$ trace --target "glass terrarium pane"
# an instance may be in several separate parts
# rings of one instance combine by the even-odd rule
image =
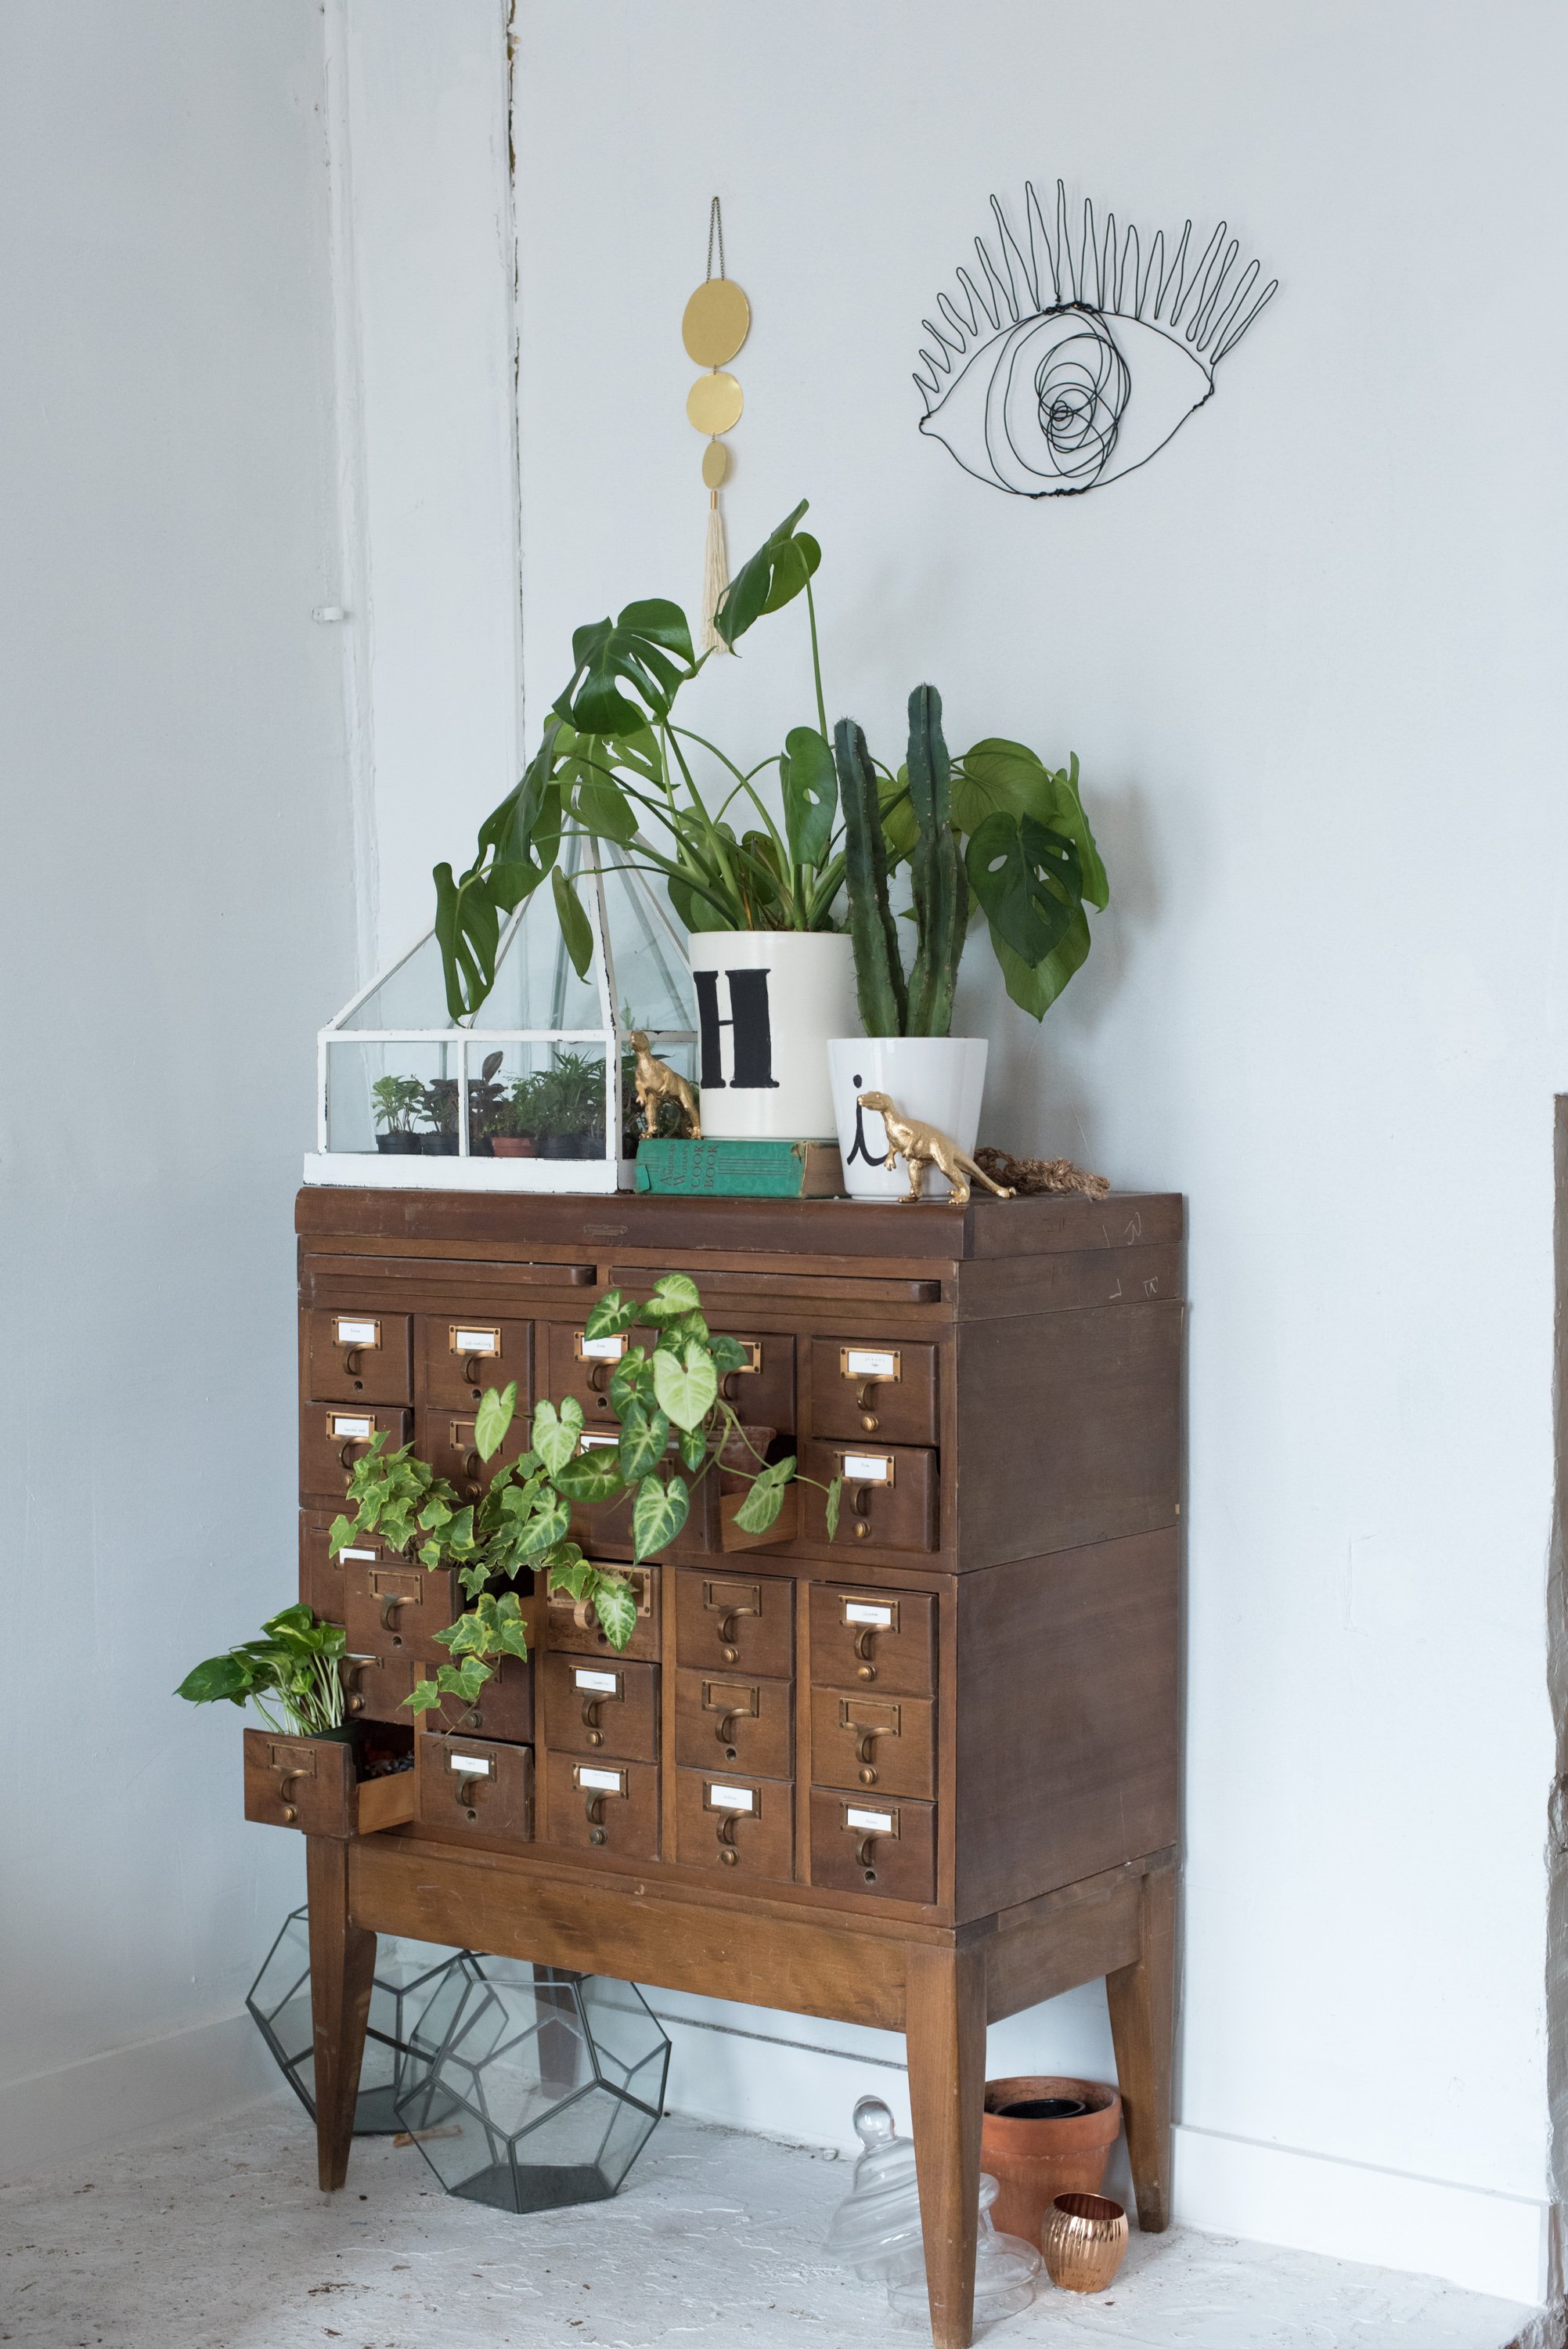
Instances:
[[[458,1047],[454,1044],[361,1041],[332,1039],[326,1048],[327,1150],[335,1152],[412,1155],[454,1155],[458,1147]]]
[[[689,1035],[695,1030],[695,1000],[682,938],[661,898],[640,874],[620,863],[612,849],[605,857],[602,878],[614,999],[626,1030],[645,1029],[651,1037]]]
[[[624,2085],[632,2071],[649,2055],[667,2046],[664,2033],[634,1984],[599,1977],[588,1977],[580,1986],[584,2017],[597,2054],[601,2076],[615,2085]]]
[[[346,1030],[425,1030],[448,1028],[455,1025],[447,1008],[442,963],[438,946],[433,933],[427,936],[403,960],[390,968],[370,990],[362,1003],[341,1021]]]
[[[531,898],[508,936],[505,932],[494,986],[472,1024],[475,1030],[522,1029],[604,1033],[604,1010],[593,963],[586,978],[579,978],[567,954],[555,912],[552,893],[546,885]]]

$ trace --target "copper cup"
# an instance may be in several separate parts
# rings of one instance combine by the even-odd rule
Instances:
[[[1119,2271],[1127,2248],[1130,2226],[1124,2208],[1108,2198],[1086,2193],[1068,2193],[1057,2198],[1047,2211],[1040,2239],[1047,2271],[1055,2285],[1084,2294],[1107,2291]]]

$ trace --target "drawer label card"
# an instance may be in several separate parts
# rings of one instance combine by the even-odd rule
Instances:
[[[345,1547],[336,1554],[340,1562],[376,1564],[379,1562],[380,1554],[377,1550],[352,1547]]]
[[[738,1812],[751,1813],[755,1808],[755,1794],[751,1789],[710,1783],[707,1789],[708,1802],[712,1807]]]
[[[619,1437],[605,1433],[584,1433],[579,1441],[579,1449],[583,1451],[618,1447]]]
[[[868,1602],[845,1601],[842,1617],[846,1623],[885,1629],[891,1628],[894,1621],[894,1610],[891,1606],[872,1604]]]
[[[489,1757],[480,1757],[453,1751],[449,1755],[449,1766],[451,1771],[477,1776],[488,1776],[492,1774],[493,1763]]]
[[[379,1323],[374,1319],[337,1318],[335,1321],[336,1344],[347,1348],[377,1348],[379,1344]]]
[[[575,1772],[576,1781],[580,1787],[619,1794],[622,1790],[622,1774],[617,1770],[595,1768],[589,1765],[580,1765]]]
[[[579,1359],[586,1361],[618,1361],[626,1350],[626,1339],[623,1333],[596,1339],[588,1339],[580,1332],[575,1336],[575,1348]]]
[[[367,1417],[334,1414],[330,1422],[330,1432],[335,1439],[370,1440],[375,1433],[374,1421]]]
[[[900,1365],[898,1354],[893,1351],[845,1348],[842,1356],[842,1376],[854,1379],[896,1380],[900,1375]]]
[[[619,1677],[615,1672],[580,1668],[573,1671],[573,1682],[576,1688],[614,1695],[619,1693]]]
[[[884,1484],[891,1482],[892,1461],[887,1455],[844,1454],[841,1458],[842,1473],[847,1481]]]
[[[450,1350],[457,1353],[480,1356],[497,1356],[501,1352],[500,1331],[496,1328],[467,1329],[454,1326],[450,1334]]]
[[[895,1821],[892,1813],[865,1809],[851,1806],[846,1807],[845,1821],[848,1827],[872,1833],[892,1834]]]

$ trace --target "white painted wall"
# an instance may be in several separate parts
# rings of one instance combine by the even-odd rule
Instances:
[[[529,3],[521,8],[518,124],[526,676],[533,727],[567,671],[569,627],[640,594],[696,595],[704,515],[678,318],[703,266],[707,197],[724,196],[730,265],[754,303],[729,527],[741,554],[804,493],[820,533],[830,700],[892,747],[909,685],[936,679],[958,743],[995,730],[1079,756],[1117,895],[1090,967],[1041,1031],[1004,1003],[980,951],[965,970],[963,1015],[994,1037],[992,1133],[1191,1196],[1191,1346],[1186,1947],[1178,2205],[1202,2222],[1386,2257],[1526,2295],[1535,2289],[1544,2168],[1542,1828],[1553,1756],[1542,1683],[1543,1558],[1550,1505],[1551,1092],[1565,1080],[1558,889],[1568,831],[1562,768],[1563,316],[1554,286],[1564,26],[1537,5],[1110,0],[1090,11],[1048,0],[810,0],[743,12]],[[915,431],[918,325],[1001,194],[1057,175],[1127,219],[1229,218],[1284,290],[1222,372],[1213,401],[1143,473],[1080,500],[1037,506],[983,489]],[[789,615],[699,690],[711,730],[759,757],[808,709],[799,629]],[[1049,2013],[1007,2044],[1049,2063],[1068,2047]],[[733,2094],[763,2075],[734,2042]]]
[[[7,889],[0,949],[5,1076],[0,1092],[0,1429],[5,1502],[0,1563],[8,1694],[0,1714],[0,2172],[36,2171],[61,2147],[216,2101],[269,2075],[240,2002],[265,1940],[302,1888],[295,1839],[256,1835],[242,1823],[237,1723],[178,1705],[168,1693],[194,1661],[251,1630],[292,1592],[294,1514],[291,1197],[312,1124],[312,1030],[355,979],[340,638],[309,616],[340,596],[334,497],[321,17],[314,4],[13,0],[0,33],[0,542],[5,547],[0,667]]]

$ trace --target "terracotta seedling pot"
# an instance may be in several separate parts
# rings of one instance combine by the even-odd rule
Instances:
[[[531,1157],[537,1155],[535,1137],[529,1135],[497,1135],[492,1138],[492,1154],[506,1157]]]
[[[986,2083],[982,2142],[982,2169],[998,2178],[1000,2190],[993,2218],[998,2230],[1037,2242],[1047,2209],[1063,2193],[1098,2194],[1121,2125],[1121,2102],[1116,2088],[1086,2080],[1053,2076],[1022,2075]],[[1006,2112],[1004,2107],[1063,2102],[1088,2107],[1071,2116],[1042,2117]]]
[[[1058,2287],[1083,2293],[1099,2293],[1109,2289],[1119,2268],[1128,2244],[1129,2224],[1125,2209],[1117,2202],[1095,2194],[1072,2193],[1056,2198],[1046,2215],[1040,2240],[1047,2273]]]

